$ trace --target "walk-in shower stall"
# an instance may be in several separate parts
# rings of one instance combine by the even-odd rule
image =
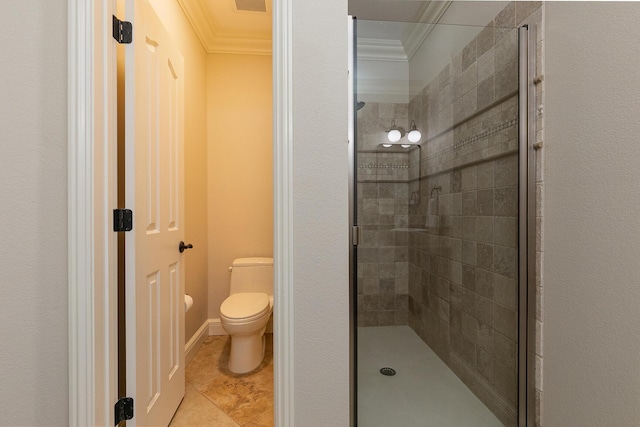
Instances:
[[[535,30],[541,19],[540,2],[435,2],[350,0],[352,34],[352,134],[350,144],[352,199],[353,424],[363,427],[386,426],[480,427],[533,425],[534,403],[532,373],[533,338],[531,317],[533,312],[534,216],[534,63],[536,55]]]

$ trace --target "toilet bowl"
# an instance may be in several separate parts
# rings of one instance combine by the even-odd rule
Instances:
[[[273,309],[273,260],[269,258],[242,258],[234,260],[231,269],[231,275],[230,294],[220,306],[220,318],[222,327],[231,337],[231,349],[228,367],[231,372],[240,374],[249,372],[258,367],[264,358],[265,346],[265,330]]]

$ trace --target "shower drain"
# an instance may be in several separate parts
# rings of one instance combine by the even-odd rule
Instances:
[[[386,376],[394,376],[396,373],[395,369],[388,367],[384,367],[380,369],[380,373]]]

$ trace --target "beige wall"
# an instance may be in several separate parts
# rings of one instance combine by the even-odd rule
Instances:
[[[28,0],[17,2],[2,0],[0,49],[4,57],[0,72],[0,148],[0,197],[2,201],[0,237],[0,287],[2,294],[0,301],[0,426],[68,426],[68,398],[67,213],[67,0]]]
[[[637,24],[640,14],[640,3],[581,3],[548,2],[546,6],[545,147],[546,152],[544,249],[545,253],[544,282],[544,427],[584,426],[637,426],[640,418],[640,336],[638,332],[640,307],[640,221],[640,167],[640,93],[638,83],[640,60],[640,29]]]
[[[219,306],[229,293],[229,268],[234,258],[254,256],[272,256],[273,250],[272,81],[271,55],[209,54],[207,62],[208,186],[209,256],[209,318],[219,318]]]
[[[188,340],[207,319],[208,313],[207,262],[208,244],[207,221],[207,123],[206,111],[207,107],[206,84],[206,53],[190,24],[176,0],[149,0],[184,57],[185,81],[185,159],[185,242],[193,244],[194,248],[185,253],[185,292],[194,298],[194,305],[186,315],[186,340]]]

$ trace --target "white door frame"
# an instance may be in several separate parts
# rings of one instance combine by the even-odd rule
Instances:
[[[115,0],[68,0],[68,191],[69,369],[69,426],[114,426],[113,406],[117,398],[117,254],[116,234],[112,230],[112,211],[117,205],[116,63],[114,42],[111,36],[111,15],[115,14]],[[274,172],[274,265],[275,272],[274,337],[274,373],[275,425],[279,427],[293,427],[294,411],[293,261],[293,191],[292,6],[293,0],[274,1],[273,18]]]

